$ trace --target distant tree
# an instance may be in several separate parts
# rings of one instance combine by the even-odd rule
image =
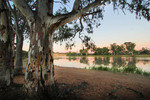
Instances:
[[[140,50],[140,54],[150,54],[150,50],[146,49],[147,48],[142,48],[142,50]]]
[[[118,47],[116,43],[114,43],[110,45],[110,47],[112,51],[112,52],[115,56],[117,53],[117,47]]]
[[[126,42],[124,43],[127,50],[127,51],[133,55],[135,53],[133,52],[136,45],[135,43],[130,42]]]
[[[88,55],[88,50],[83,48],[83,49],[80,50],[80,55]]]
[[[117,55],[121,54],[122,49],[121,46],[117,45],[116,53]]]
[[[75,56],[79,55],[75,52],[69,52],[65,54],[68,56]]]
[[[123,44],[121,45],[117,45],[116,53],[117,55],[124,54],[125,50],[125,48]]]
[[[106,47],[102,47],[104,48],[95,48],[94,51],[94,55],[108,55],[109,53],[109,49]]]
[[[103,53],[103,52],[102,48],[95,48],[94,50],[94,54],[97,55],[102,55]]]
[[[109,49],[107,47],[103,47],[102,49],[103,55],[109,55]]]
[[[125,54],[125,48],[124,44],[122,44],[120,45],[121,49],[121,54]]]

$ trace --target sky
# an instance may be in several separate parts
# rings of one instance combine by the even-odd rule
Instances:
[[[135,14],[131,14],[129,11],[125,11],[126,14],[124,14],[121,10],[115,11],[113,10],[112,6],[107,6],[105,9],[104,16],[103,20],[100,20],[101,26],[97,27],[99,28],[94,28],[94,31],[92,35],[90,35],[90,36],[95,43],[97,47],[110,47],[110,44],[115,43],[116,43],[119,45],[124,43],[125,42],[132,42],[136,44],[135,50],[139,50],[143,47],[149,48],[150,50],[150,20],[149,22],[145,19],[144,18],[140,19],[136,19],[136,15]],[[75,40],[76,46],[71,49],[73,50],[67,50],[65,49],[65,45],[63,42],[61,46],[60,43],[56,44],[54,44],[54,52],[59,52],[63,53],[71,51],[72,52],[79,52],[80,49],[82,49],[81,40],[76,37]],[[27,43],[27,40],[25,40],[23,48],[23,50],[28,50],[29,43]]]

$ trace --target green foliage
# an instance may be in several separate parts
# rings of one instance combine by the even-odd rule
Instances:
[[[102,48],[97,48],[95,49],[94,50],[94,55],[102,55]]]
[[[136,69],[136,67],[132,66],[127,66],[129,67],[124,67],[123,72],[134,73]]]
[[[80,55],[88,55],[88,50],[83,48],[83,49],[80,50]]]
[[[107,47],[103,47],[103,55],[109,55],[109,49]]]
[[[94,54],[97,55],[109,55],[109,49],[106,47],[102,47],[104,48],[95,48],[94,50]]]
[[[79,55],[75,52],[69,52],[65,54],[68,56],[77,56]]]
[[[135,43],[129,42],[125,42],[124,44],[118,45],[115,43],[114,43],[110,45],[110,49],[106,48],[108,47],[99,48],[95,48],[93,51],[94,53],[92,54],[97,55],[108,55],[112,54],[113,55],[134,55],[132,54],[137,55],[141,55],[139,54],[144,55],[145,54],[149,55],[150,54],[150,50],[145,48],[141,48],[143,49],[138,51],[134,49],[136,45]],[[109,50],[111,52],[112,50],[112,53],[109,53]]]
[[[126,48],[128,51],[129,52],[131,52],[133,54],[134,49],[136,45],[135,43],[129,42],[125,42],[124,44]]]
[[[110,47],[114,55],[118,54],[117,53],[117,45],[118,44],[114,43],[110,45]]]
[[[148,76],[150,76],[150,72],[145,72],[144,70],[143,75]]]
[[[147,76],[150,76],[150,72],[146,72],[141,70],[141,69],[131,66],[125,67],[123,69],[116,67],[110,67],[112,68],[100,66],[98,67],[92,66],[94,67],[88,68],[92,70],[97,70],[108,71],[116,73],[117,72],[130,73],[134,73]]]
[[[80,63],[87,64],[88,64],[88,59],[86,57],[81,57],[80,62]]]
[[[142,51],[141,49],[140,54],[150,54],[150,50],[146,49],[147,48],[142,48]]]
[[[136,71],[137,74],[142,74],[144,72],[142,70],[137,68]]]

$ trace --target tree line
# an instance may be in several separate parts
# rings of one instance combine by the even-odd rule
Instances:
[[[136,44],[132,42],[126,42],[124,43],[120,45],[119,45],[116,43],[110,44],[110,47],[102,47],[104,48],[97,47],[93,49],[91,53],[89,53],[90,49],[84,49],[84,48],[79,50],[79,53],[73,52],[71,52],[67,53],[67,56],[71,56],[84,55],[141,55],[143,54],[148,55],[150,54],[150,50],[146,48],[143,47],[141,50],[135,50],[135,48]]]

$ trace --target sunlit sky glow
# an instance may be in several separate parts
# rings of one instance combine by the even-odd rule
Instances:
[[[94,33],[91,35],[90,35],[97,47],[110,47],[110,44],[115,43],[119,44],[119,45],[124,43],[125,42],[133,42],[136,44],[136,48],[134,48],[138,50],[141,49],[143,47],[150,48],[150,22],[143,18],[139,20],[138,18],[137,20],[135,14],[131,14],[130,12],[126,11],[125,10],[126,14],[124,14],[121,10],[117,11],[114,12],[112,6],[105,7],[104,18],[102,21],[101,19],[101,26],[97,28],[94,28]],[[66,50],[65,48],[65,44],[60,45],[60,43],[56,44],[54,44],[54,52],[66,52],[70,51],[75,52],[79,52],[79,48],[80,50],[82,48],[81,44],[81,40],[76,37],[75,39],[76,43],[76,46],[71,49],[73,50]],[[28,50],[29,43],[26,42],[27,40],[24,43],[23,50]]]

